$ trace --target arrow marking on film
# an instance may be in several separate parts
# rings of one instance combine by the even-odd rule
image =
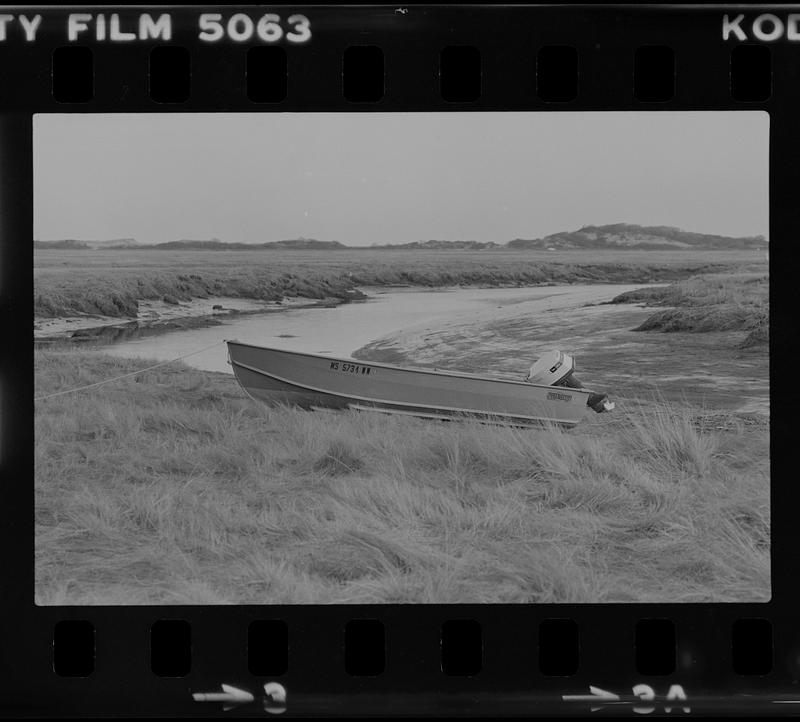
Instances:
[[[192,696],[195,702],[222,702],[232,706],[248,703],[254,701],[254,697],[251,693],[223,683],[221,685],[223,692],[195,693]]]
[[[589,685],[590,695],[562,695],[562,701],[605,702],[612,702],[619,701],[619,696],[611,692]],[[592,707],[590,711],[595,711],[601,708],[599,707]]]
[[[590,685],[589,687],[591,694],[587,695],[562,695],[562,701],[597,701],[599,700],[616,701],[620,700],[619,696],[611,692]]]

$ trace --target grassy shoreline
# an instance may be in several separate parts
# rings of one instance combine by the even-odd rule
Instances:
[[[122,252],[40,251],[35,254],[34,315],[43,319],[91,314],[123,318],[136,318],[139,301],[152,300],[174,303],[225,296],[272,302],[287,298],[334,299],[344,302],[361,297],[359,286],[416,286],[425,288],[462,285],[501,286],[584,283],[643,283],[679,280],[698,273],[722,272],[740,264],[760,264],[751,254],[734,263],[721,254],[705,253],[683,254],[673,258],[654,252],[598,254],[596,262],[585,262],[586,254],[518,252],[394,252],[388,255],[378,251],[338,252],[331,257],[321,254],[282,252],[279,256],[242,258],[242,252],[220,252],[213,256],[213,267],[204,253],[137,253],[129,257]]]
[[[514,430],[467,423],[444,423],[355,412],[319,413],[265,407],[247,399],[229,375],[201,372],[176,364],[86,391],[36,402],[36,599],[38,604],[158,604],[452,602],[621,602],[767,601],[769,594],[769,428],[744,426],[732,416],[723,431],[697,422],[686,412],[664,407],[593,418],[571,432]],[[35,352],[37,397],[146,367],[147,361],[121,359],[69,348]]]
[[[634,330],[645,331],[679,332],[684,331],[698,333],[720,331],[746,331],[747,335],[740,344],[742,348],[767,345],[769,340],[769,294],[768,275],[761,273],[731,273],[696,276],[664,287],[639,289],[621,294],[613,299],[610,303],[642,303],[648,306],[669,306],[670,308],[653,314]]]

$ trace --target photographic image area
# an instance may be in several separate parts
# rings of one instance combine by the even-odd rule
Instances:
[[[41,114],[34,116],[34,247],[35,461],[35,600],[38,605],[759,602],[770,600],[768,115],[764,112]]]

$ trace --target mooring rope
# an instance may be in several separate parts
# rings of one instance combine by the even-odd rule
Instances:
[[[167,365],[184,359],[215,347],[226,341],[218,341],[213,344],[186,354],[176,358],[161,362],[143,369],[121,375],[83,386],[57,392],[34,398],[34,401],[40,401],[54,397],[84,390],[100,386],[122,379],[138,375],[159,367]]]

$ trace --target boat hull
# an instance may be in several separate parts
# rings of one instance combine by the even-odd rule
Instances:
[[[289,404],[306,408],[363,409],[442,419],[471,417],[490,422],[525,426],[546,423],[574,426],[586,415],[589,390],[535,385],[524,382],[450,372],[418,369],[296,352],[227,341],[229,359],[238,382],[251,397],[272,405]]]

